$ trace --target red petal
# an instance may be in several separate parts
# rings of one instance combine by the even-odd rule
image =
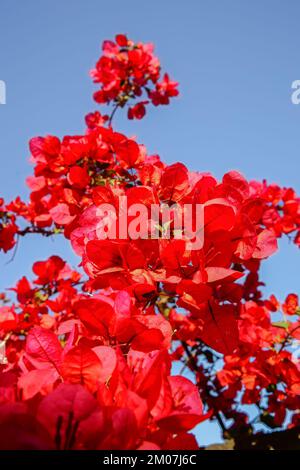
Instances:
[[[100,360],[95,352],[88,348],[83,346],[76,346],[66,353],[62,367],[62,374],[65,380],[71,383],[85,385],[88,390],[95,393],[100,379],[102,366]]]

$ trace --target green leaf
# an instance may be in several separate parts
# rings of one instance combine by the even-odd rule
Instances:
[[[285,321],[280,321],[272,323],[272,326],[278,327],[280,328],[287,329],[289,326],[290,325],[289,322]]]

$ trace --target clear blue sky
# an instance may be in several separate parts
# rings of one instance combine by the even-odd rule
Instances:
[[[23,180],[32,172],[28,162],[28,141],[30,137],[50,133],[61,135],[83,132],[83,115],[96,108],[92,100],[92,94],[95,88],[87,73],[98,57],[102,40],[124,32],[135,40],[154,42],[163,66],[180,84],[181,96],[168,107],[153,109],[142,122],[129,122],[119,113],[114,125],[129,135],[135,134],[151,153],[158,153],[167,162],[181,161],[193,169],[212,172],[219,177],[229,169],[238,169],[248,178],[266,179],[281,185],[292,186],[300,192],[299,173],[299,152],[300,107],[291,103],[291,83],[300,77],[300,4],[298,0],[281,1],[277,0],[153,0],[149,2],[115,0],[111,2],[99,0],[18,0],[0,0],[0,80],[5,80],[7,87],[7,105],[0,105],[0,153],[1,157],[0,196],[10,199],[19,193],[25,198],[28,193]],[[22,240],[14,261],[5,266],[7,259],[1,256],[0,291],[13,284],[21,274],[29,274],[32,262],[54,253],[76,262],[65,240],[53,241],[32,236]],[[283,297],[287,292],[299,290],[299,254],[295,247],[283,241],[278,254],[265,264],[263,275],[268,285],[266,292],[274,292]],[[214,429],[204,424],[198,434],[200,443],[214,442],[218,436]]]

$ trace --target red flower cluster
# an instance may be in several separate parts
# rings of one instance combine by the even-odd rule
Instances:
[[[15,216],[7,211],[7,209],[4,204],[4,200],[0,197],[0,251],[2,250],[6,252],[13,248],[16,242],[15,238],[18,228],[15,222]]]
[[[152,44],[135,43],[127,38],[125,35],[117,35],[114,41],[104,41],[102,48],[103,54],[98,61],[94,69],[90,72],[95,83],[101,84],[101,88],[93,94],[96,102],[101,104],[113,102],[116,107],[123,107],[131,100],[140,99],[144,92],[149,99],[139,101],[128,108],[128,119],[142,119],[146,112],[146,106],[151,102],[156,106],[169,104],[169,99],[178,95],[177,83],[170,80],[167,73],[161,79],[161,69],[159,60],[153,53],[154,48]]]
[[[18,302],[12,307],[3,306],[0,310],[0,329],[6,340],[6,362],[1,373],[0,384],[1,448],[117,449],[122,448],[198,448],[195,439],[186,432],[203,420],[202,403],[196,386],[184,377],[170,375],[171,361],[167,351],[171,347],[172,330],[168,321],[161,315],[156,315],[152,306],[143,312],[135,303],[135,299],[126,291],[113,292],[110,288],[92,297],[77,290],[82,284],[80,275],[74,271],[59,257],[53,256],[46,261],[34,263],[33,270],[37,277],[32,284],[24,277],[17,283],[15,290]]]
[[[227,419],[232,418],[234,421],[231,428],[232,432],[240,432],[241,421],[245,427],[251,428],[247,415],[241,412],[241,405],[251,405],[256,408],[256,412],[261,422],[272,428],[281,427],[286,419],[292,416],[291,424],[297,426],[300,422],[299,404],[300,386],[300,375],[299,360],[287,345],[293,346],[300,338],[300,321],[296,319],[292,320],[273,321],[274,309],[274,300],[259,304],[250,301],[240,306],[240,314],[238,322],[239,336],[239,346],[233,353],[224,357],[224,367],[213,375],[199,372],[199,380],[202,384],[204,395],[209,389],[209,400],[214,408],[222,412]]]
[[[74,271],[58,256],[34,263],[33,272],[36,277],[31,283],[25,276],[11,290],[17,299],[12,303],[2,294],[0,312],[0,338],[4,351],[0,363],[0,415],[2,448],[72,449],[194,449],[199,446],[190,431],[205,418],[216,419],[228,437],[246,428],[254,433],[256,420],[270,427],[295,426],[299,423],[300,370],[295,351],[300,329],[298,296],[291,293],[281,306],[275,297],[265,300],[260,290],[259,268],[262,262],[277,250],[277,239],[286,234],[299,245],[300,202],[293,190],[248,180],[236,171],[229,172],[219,181],[209,174],[189,171],[182,163],[165,165],[157,155],[148,155],[144,146],[114,130],[111,124],[115,110],[146,92],[148,99],[129,108],[128,117],[143,118],[146,103],[168,104],[170,97],[178,94],[176,86],[166,75],[161,79],[159,63],[151,46],[133,42],[118,34],[116,42],[104,41],[102,55],[91,75],[102,86],[95,96],[97,103],[114,103],[111,116],[102,115],[97,111],[86,116],[87,129],[84,134],[59,138],[52,136],[32,138],[29,145],[35,174],[26,180],[31,192],[28,204],[18,197],[9,204],[0,203],[0,248],[6,252],[14,246],[18,237],[33,233],[45,236],[63,234],[80,258],[85,273]],[[189,208],[196,219],[199,205],[202,209],[200,225],[189,229],[203,241],[198,247],[185,232],[178,234],[177,221]],[[127,202],[129,224],[134,224],[140,236],[133,238],[127,230],[121,237],[124,198]],[[113,221],[101,209],[105,204],[115,211],[115,236],[105,239],[99,235]],[[172,362],[182,361],[194,380],[170,374]],[[142,204],[147,214],[147,223],[137,222],[134,210],[136,204]],[[259,415],[253,422],[243,408],[244,404],[256,406]],[[162,217],[166,207],[171,217],[167,224]],[[152,206],[157,208],[157,219],[153,217]]]
[[[263,183],[253,182],[253,191],[264,200],[268,209],[266,209],[263,215],[263,222],[265,226],[274,230],[277,236],[281,236],[283,234],[294,234],[293,241],[300,247],[300,233],[299,226],[300,222],[299,217],[299,199],[292,188],[281,188],[277,185],[273,184],[268,186],[264,180]]]

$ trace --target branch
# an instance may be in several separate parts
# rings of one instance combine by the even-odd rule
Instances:
[[[56,235],[61,233],[63,232],[59,229],[48,230],[41,227],[31,226],[29,226],[24,229],[20,230],[18,230],[17,234],[20,236],[24,236],[28,234],[40,234],[47,237],[54,235]]]

